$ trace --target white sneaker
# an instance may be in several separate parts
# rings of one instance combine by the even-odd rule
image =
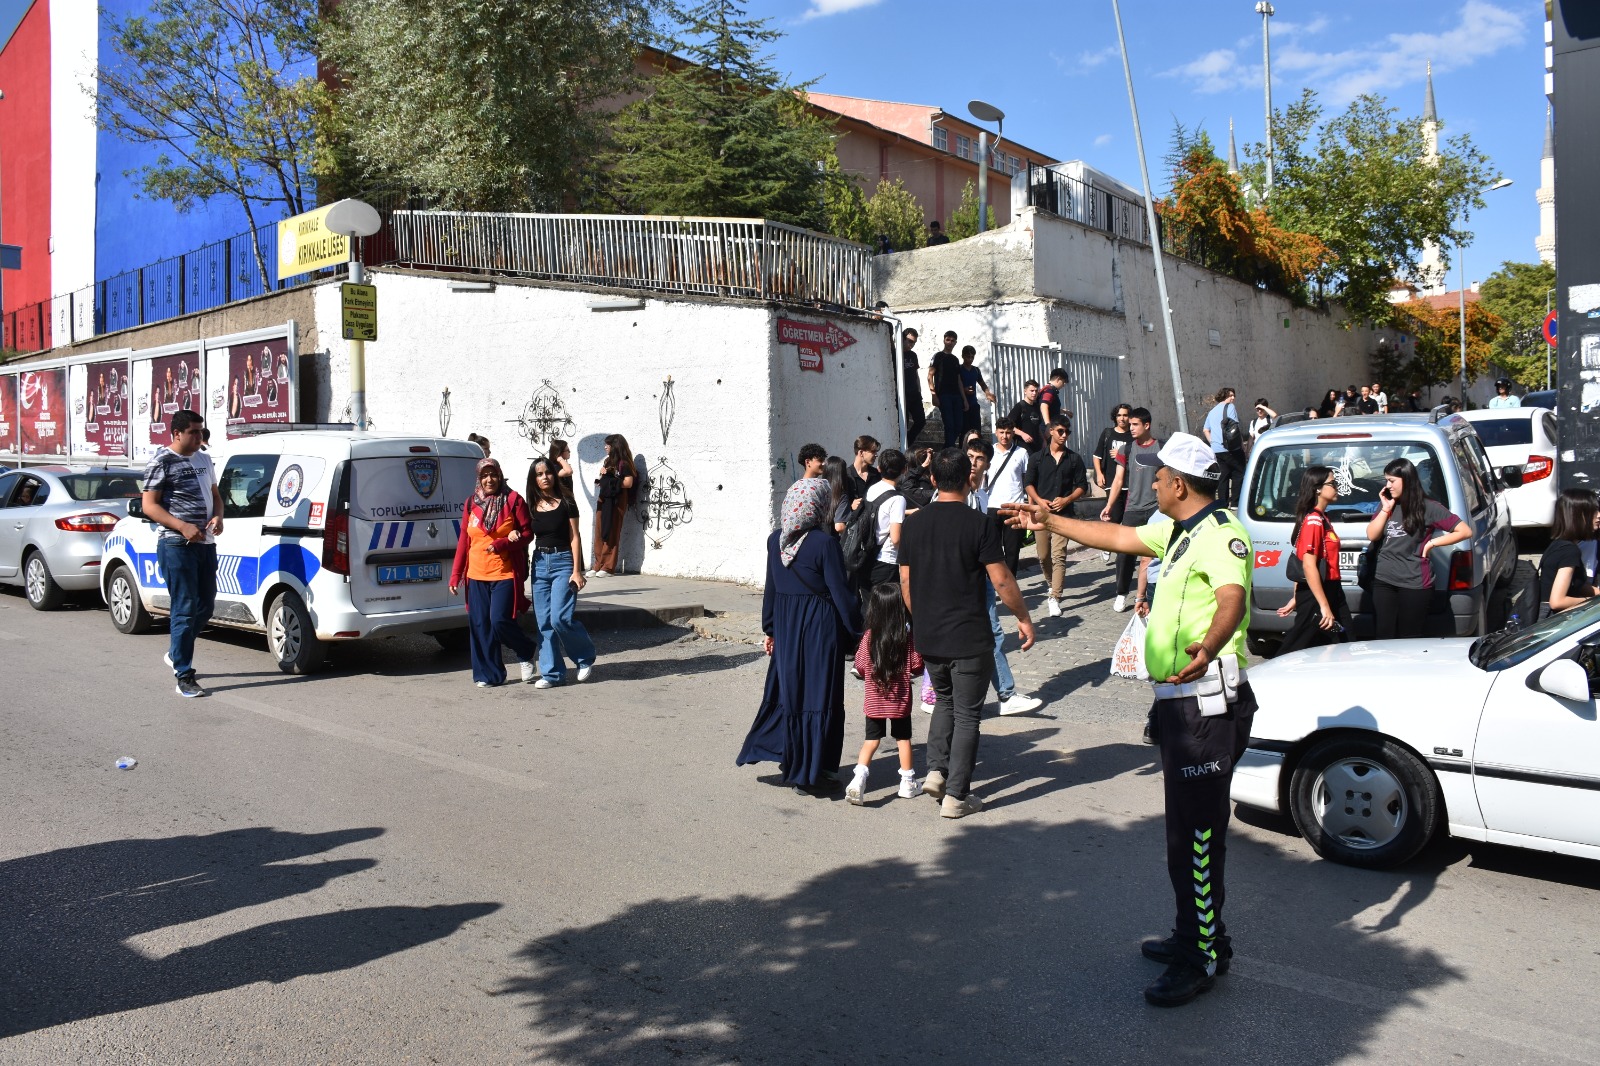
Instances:
[[[1112,561],[1113,557],[1112,553],[1105,551],[1101,551],[1102,563],[1109,563]]]
[[[522,683],[530,683],[534,681],[536,676],[536,669],[535,665],[532,661],[520,662],[520,675]]]
[[[846,799],[850,804],[859,806],[864,804],[864,788],[867,781],[867,775],[858,772],[853,775],[850,783],[846,789]]]
[[[579,682],[587,681],[592,674],[593,664],[588,665],[580,665],[576,672],[576,680]]]
[[[902,776],[897,794],[898,798],[915,798],[921,795],[923,787],[921,783],[913,777]]]
[[[1047,615],[1050,617],[1059,617],[1062,613],[1060,604],[1058,599],[1052,596],[1047,599]]]
[[[1118,595],[1115,599],[1113,607],[1114,612],[1121,613],[1128,611],[1128,603],[1126,595]]]
[[[490,683],[482,681],[475,682],[476,687],[484,689],[491,687]]]
[[[603,570],[597,570],[592,572],[589,576],[597,578],[602,578],[612,576],[611,572]]]
[[[555,683],[542,677],[533,683],[533,687],[537,689],[547,689],[555,687]]]
[[[1039,709],[1044,705],[1043,701],[1036,697],[1014,693],[1010,698],[1001,701],[999,713],[1006,716],[1030,713]]]

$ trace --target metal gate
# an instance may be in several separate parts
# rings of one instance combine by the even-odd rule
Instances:
[[[1069,382],[1063,404],[1072,417],[1069,447],[1079,455],[1092,474],[1091,453],[1102,429],[1108,425],[1111,409],[1121,401],[1120,359],[1115,357],[1063,351],[1057,346],[1036,347],[995,342],[991,346],[990,362],[998,410],[1005,412],[1022,399],[1024,382],[1031,379],[1047,385],[1051,369],[1062,366],[1067,372]]]

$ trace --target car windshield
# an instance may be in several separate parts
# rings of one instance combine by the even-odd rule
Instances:
[[[1508,418],[1473,420],[1473,425],[1485,448],[1527,445],[1532,444],[1532,419],[1524,416],[1515,418]]]
[[[1256,521],[1293,522],[1302,471],[1313,465],[1327,466],[1333,471],[1339,495],[1326,511],[1333,522],[1368,522],[1380,506],[1379,493],[1385,485],[1383,469],[1396,458],[1406,458],[1416,465],[1426,496],[1448,506],[1448,496],[1434,448],[1426,443],[1372,439],[1338,440],[1315,439],[1299,444],[1285,444],[1270,448],[1260,457],[1251,489],[1249,513]]]
[[[1555,614],[1524,628],[1491,634],[1474,642],[1469,657],[1473,664],[1487,671],[1496,671],[1515,666],[1547,648],[1600,621],[1600,596],[1570,610]]]
[[[100,472],[61,475],[59,478],[72,500],[80,502],[107,499],[126,499],[140,495],[141,490],[138,477],[132,473],[117,471]]]

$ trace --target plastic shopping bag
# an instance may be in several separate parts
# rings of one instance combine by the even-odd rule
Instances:
[[[1146,626],[1145,619],[1135,612],[1115,645],[1112,658],[1110,672],[1112,676],[1138,680],[1148,680],[1148,674],[1145,666],[1144,653]]]

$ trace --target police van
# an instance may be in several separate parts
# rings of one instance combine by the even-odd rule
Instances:
[[[473,493],[480,448],[466,441],[359,433],[351,429],[289,428],[236,438],[211,451],[222,498],[224,529],[216,538],[218,561],[214,624],[265,633],[269,649],[284,672],[307,673],[322,664],[329,642],[421,632],[433,633],[447,648],[460,644],[467,621],[461,598],[449,593],[449,578],[465,501]],[[161,528],[143,517],[141,500],[135,499],[104,541],[100,587],[116,629],[129,634],[146,632],[171,607],[156,553]]]

